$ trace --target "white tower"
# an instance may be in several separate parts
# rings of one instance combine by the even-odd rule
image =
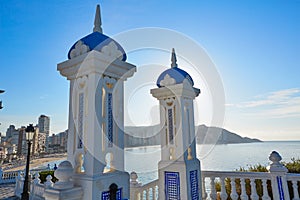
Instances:
[[[201,179],[200,162],[196,157],[196,143],[194,123],[194,116],[193,99],[199,95],[200,91],[199,89],[193,87],[193,80],[189,74],[177,66],[175,50],[172,49],[171,68],[163,72],[159,77],[157,81],[158,88],[151,90],[151,94],[159,100],[160,106],[161,139],[161,160],[158,165],[159,177],[159,199],[172,200],[170,199],[193,200],[197,200],[201,199]]]
[[[123,111],[124,81],[133,75],[136,70],[135,66],[126,62],[126,55],[124,49],[115,41],[102,33],[100,13],[100,8],[98,4],[96,11],[93,33],[90,34],[77,41],[71,48],[68,54],[68,60],[58,64],[58,71],[70,81],[69,112],[68,159],[72,164],[75,170],[75,174],[73,177],[75,184],[82,187],[84,192],[83,199],[108,199],[110,186],[117,186],[117,199],[123,198],[124,199],[129,198],[129,174],[124,171],[124,122]]]

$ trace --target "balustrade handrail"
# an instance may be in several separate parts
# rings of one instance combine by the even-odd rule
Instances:
[[[239,178],[271,178],[271,174],[268,172],[247,172],[229,171],[203,171],[201,172],[203,177],[212,177],[210,176],[219,177],[223,177],[228,178],[226,177]]]
[[[155,180],[154,180],[148,183],[143,185],[140,187],[140,191],[143,190],[150,188],[151,188],[158,185],[158,181],[160,180],[157,179]]]
[[[298,180],[299,182],[300,178],[300,174],[292,173],[287,173],[286,177],[287,175],[287,179],[288,181],[293,180]]]

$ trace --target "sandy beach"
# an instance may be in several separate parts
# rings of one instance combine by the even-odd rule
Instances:
[[[66,159],[67,159],[67,155],[65,154],[54,154],[46,157],[34,159],[35,160],[31,160],[30,165],[30,169],[32,169],[42,165],[44,163],[52,162],[61,160]],[[9,164],[4,164],[6,165],[1,166],[4,170],[6,172],[13,171],[24,170],[25,168],[25,164],[23,164],[20,166],[13,167],[9,169],[5,169],[8,165]]]

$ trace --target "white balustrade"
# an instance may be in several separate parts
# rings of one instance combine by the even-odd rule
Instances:
[[[45,188],[44,184],[41,184],[40,176],[38,172],[37,171],[34,177],[34,179],[31,184],[30,198],[32,200],[42,200],[44,199],[43,195],[45,190]]]
[[[280,163],[281,157],[277,152],[273,151],[270,155],[269,160],[272,162],[268,168],[269,172],[240,172],[236,171],[232,172],[228,171],[201,171],[202,181],[202,199],[204,200],[209,199],[214,200],[218,199],[225,200],[229,197],[233,200],[239,200],[237,199],[246,200],[250,199],[253,200],[257,200],[261,199],[264,200],[279,199],[281,198],[295,200],[300,200],[299,196],[300,180],[300,174],[287,173],[287,169]],[[131,173],[130,191],[131,193],[130,200],[156,200],[158,197],[158,180],[155,180],[147,184],[143,185],[137,181],[137,174],[134,172]],[[292,196],[290,196],[288,190],[292,191]],[[288,189],[288,182],[290,182],[290,186]]]
[[[0,184],[7,183],[15,183],[16,181],[16,179],[19,173],[19,171],[13,171],[7,172],[3,172],[2,168],[0,168]]]
[[[138,177],[136,173],[134,172],[133,171],[130,175],[131,180],[130,183],[130,199],[135,200],[157,200],[158,198],[158,180],[155,180],[151,182],[144,185],[141,185],[137,180]]]
[[[299,196],[300,196],[298,188],[300,187],[300,174],[287,174],[287,181],[290,181],[292,185],[293,195],[293,200],[300,200]]]
[[[210,188],[203,187],[203,194],[210,192],[210,199],[217,199],[217,197],[213,180],[217,180],[220,185],[220,189],[219,193],[220,199],[227,199],[228,195],[234,200],[238,199],[245,200],[250,199],[255,200],[260,199],[257,193],[255,180],[262,180],[262,185],[264,193],[262,197],[266,199],[271,198],[268,196],[266,180],[272,179],[270,173],[264,172],[237,172],[215,171],[202,171],[202,177],[205,181],[206,178],[210,180],[211,183]],[[247,186],[250,186],[251,190],[250,197],[247,193]],[[226,187],[230,188],[230,194],[227,194]],[[250,182],[250,185],[246,185],[246,182]],[[203,199],[206,199],[206,197],[202,196]]]
[[[24,173],[23,171],[19,171],[19,173],[16,179],[15,192],[15,196],[19,197],[20,198],[21,198],[21,194],[23,190],[23,186],[25,178],[24,177]]]

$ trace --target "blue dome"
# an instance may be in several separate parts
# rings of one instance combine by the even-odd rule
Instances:
[[[96,31],[88,35],[81,39],[80,39],[84,44],[88,46],[90,51],[93,50],[95,50],[100,51],[103,47],[107,45],[111,42],[113,41],[117,46],[119,51],[121,51],[123,55],[122,60],[122,61],[126,61],[127,57],[125,52],[121,45],[111,38],[99,32]],[[71,57],[70,55],[72,50],[75,49],[75,46],[78,41],[70,48],[70,49],[68,53],[68,58],[71,59]]]
[[[187,72],[177,67],[173,67],[169,69],[168,69],[161,73],[157,80],[157,83],[156,83],[158,87],[164,87],[160,84],[162,80],[164,80],[166,75],[168,75],[175,80],[175,84],[178,84],[183,83],[183,82],[186,78],[193,87],[194,84],[193,79],[191,77]]]

